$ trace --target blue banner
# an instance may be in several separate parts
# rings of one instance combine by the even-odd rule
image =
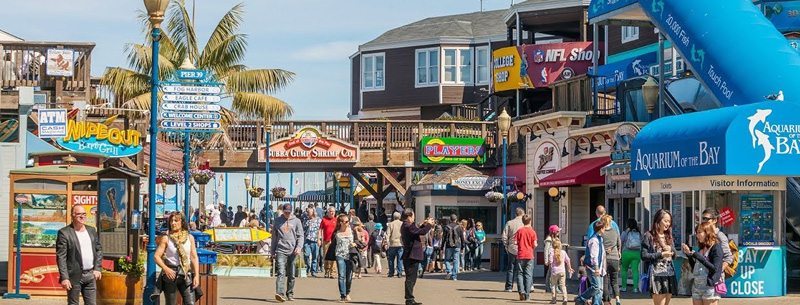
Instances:
[[[614,88],[621,82],[631,78],[645,75],[649,75],[650,67],[658,62],[656,52],[652,52],[604,65],[598,67],[597,72],[592,74],[598,76],[597,90],[602,90]]]
[[[786,294],[785,253],[785,249],[774,247],[761,248],[753,247],[743,247],[739,249],[739,263],[736,274],[733,278],[726,280],[726,284],[728,289],[728,294],[724,297],[771,297],[782,296]]]
[[[766,18],[770,20],[777,30],[781,32],[788,32],[800,30],[800,1],[784,1],[780,2],[764,2],[763,9]]]
[[[634,3],[639,2],[636,0],[592,0],[590,6],[588,14],[589,20],[596,17],[613,11]]]

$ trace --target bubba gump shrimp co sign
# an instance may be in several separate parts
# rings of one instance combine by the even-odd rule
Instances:
[[[270,162],[358,162],[359,158],[359,147],[338,139],[327,136],[314,127],[304,127],[299,130],[289,137],[280,139],[270,143],[269,148],[269,152]],[[260,146],[258,156],[259,162],[266,162],[265,154],[266,146]]]

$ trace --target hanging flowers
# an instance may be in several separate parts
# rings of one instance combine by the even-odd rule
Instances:
[[[196,184],[204,185],[208,183],[211,179],[215,177],[215,173],[209,169],[194,169],[189,171]]]
[[[503,199],[504,197],[504,195],[503,194],[499,192],[490,191],[486,193],[485,196],[490,202],[497,202]]]
[[[282,187],[278,186],[271,189],[272,195],[276,198],[284,198],[286,194],[286,189]]]
[[[251,197],[253,197],[257,198],[261,196],[263,194],[264,188],[256,186],[253,186],[247,189],[247,190]]]
[[[523,200],[525,196],[525,194],[517,190],[515,190],[508,192],[507,195],[508,200],[514,202],[518,202]]]
[[[182,171],[171,170],[161,169],[157,169],[157,179],[169,185],[173,185],[181,183],[184,179],[184,175]]]

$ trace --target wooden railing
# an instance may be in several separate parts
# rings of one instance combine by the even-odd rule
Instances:
[[[494,148],[497,143],[495,122],[449,121],[392,121],[380,120],[378,121],[293,121],[276,123],[272,125],[271,134],[271,141],[290,136],[302,127],[311,126],[317,128],[328,136],[338,138],[359,146],[361,149],[376,150],[409,150],[418,149],[422,137],[484,138],[489,148]],[[234,150],[253,150],[265,143],[264,124],[260,121],[241,121],[228,126],[226,131],[232,141]],[[174,139],[164,138],[169,142],[181,141]]]
[[[589,113],[594,110],[593,105],[591,88],[591,78],[586,75],[581,75],[569,79],[556,82],[550,85],[552,92],[553,111],[557,112],[562,111],[585,112]]]
[[[44,90],[86,91],[88,96],[91,74],[91,53],[95,45],[94,43],[54,42],[9,41],[0,41],[0,85],[4,88],[10,88],[22,86],[39,87]],[[55,77],[47,75],[47,49],[69,49],[74,51],[73,61],[71,65],[73,75],[69,77]]]

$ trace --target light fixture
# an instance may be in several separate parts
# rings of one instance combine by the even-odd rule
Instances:
[[[164,19],[164,14],[170,1],[171,0],[144,0],[144,4],[146,8],[149,18],[149,20],[153,28],[160,28],[160,25]]]
[[[334,176],[338,182],[338,179],[339,181],[342,176],[342,173],[340,172],[336,172],[335,171]]]
[[[71,169],[72,167],[72,163],[78,162],[77,161],[77,159],[73,156],[70,154],[62,157],[62,161],[67,164],[67,169]]]
[[[646,105],[647,112],[651,114],[653,113],[655,109],[658,102],[658,85],[653,77],[648,77],[646,82],[642,86],[642,95]]]
[[[251,182],[251,178],[249,176],[245,176],[244,181],[246,188],[250,188]]]
[[[554,132],[550,132],[546,130],[546,125],[541,122],[537,122],[529,126],[528,125],[524,125],[520,127],[520,132],[524,135],[530,134],[530,141],[534,141],[536,138],[540,138],[544,135],[542,134],[536,135],[533,127],[538,126],[536,125],[541,126],[541,128],[544,132],[546,134],[550,134],[548,135],[554,136]],[[529,132],[523,132],[526,128]]]
[[[558,191],[560,190],[556,187],[550,187],[548,191],[548,195],[554,200],[552,201],[558,202],[561,198],[565,196],[566,192],[564,191]]]
[[[159,185],[161,185],[162,190],[165,194],[166,191],[167,185],[165,182],[163,182]]]
[[[505,109],[503,109],[502,113],[498,116],[497,120],[498,128],[504,138],[508,136],[508,132],[510,128],[511,122],[511,117],[510,117]]]
[[[572,140],[575,142],[575,146],[573,151],[573,155],[576,156],[580,155],[582,150],[583,151],[587,151],[588,149],[580,147],[580,145],[578,139],[587,139],[588,141],[588,138],[584,136],[581,136],[577,138],[569,137],[571,138],[566,138],[563,144],[562,155],[562,157],[566,157],[570,154],[567,150],[567,146],[566,145],[567,141]],[[591,143],[590,139],[589,142]]]
[[[612,144],[609,141],[605,136],[599,133],[593,133],[590,138],[589,136],[590,144],[589,153],[592,154],[598,150],[602,150],[602,146],[597,147],[593,144],[593,140],[599,135],[610,148]]]

